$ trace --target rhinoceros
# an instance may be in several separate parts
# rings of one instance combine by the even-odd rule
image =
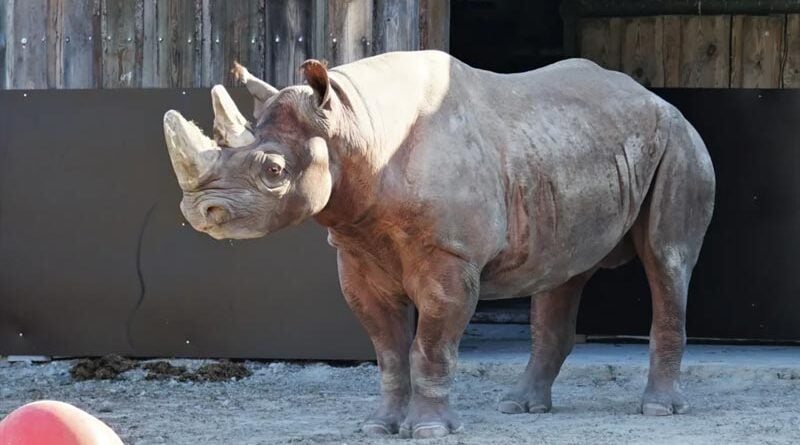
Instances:
[[[213,140],[172,109],[164,115],[165,139],[182,194],[181,210],[192,227],[217,239],[259,237],[312,218],[328,229],[330,244],[336,248],[341,291],[373,342],[380,372],[381,398],[378,408],[361,427],[368,434],[399,434],[416,438],[443,436],[463,429],[449,402],[460,340],[479,300],[531,296],[532,357],[517,383],[498,402],[503,413],[544,412],[551,410],[551,386],[574,343],[576,316],[583,286],[596,270],[618,266],[638,256],[644,265],[652,295],[653,316],[650,334],[650,372],[640,407],[644,415],[683,413],[689,406],[679,387],[680,364],[685,343],[685,316],[688,286],[713,209],[715,178],[709,154],[699,134],[678,110],[622,73],[605,70],[589,60],[570,59],[528,72],[504,75],[475,69],[441,51],[391,52],[329,69],[324,62],[309,59],[299,67],[307,82],[278,90],[237,65],[234,70],[254,98],[254,125],[247,121],[221,85],[211,90],[215,114]],[[410,320],[412,306],[418,311],[415,327]]]

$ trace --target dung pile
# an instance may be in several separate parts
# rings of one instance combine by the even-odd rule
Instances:
[[[136,362],[114,354],[98,358],[83,359],[78,361],[70,370],[70,375],[76,380],[82,381],[85,380],[105,380],[114,379],[122,373],[137,367]]]
[[[148,371],[145,380],[163,380],[174,379],[184,382],[188,381],[199,382],[220,382],[232,380],[239,380],[253,374],[244,365],[224,360],[220,362],[203,365],[194,372],[188,371],[185,366],[175,366],[165,361],[154,362],[145,364],[143,368]]]

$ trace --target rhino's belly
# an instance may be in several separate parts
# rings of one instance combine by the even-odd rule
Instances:
[[[533,193],[515,192],[509,200],[506,246],[482,269],[480,299],[495,299],[527,296],[551,289],[596,266],[619,244],[631,227],[642,200],[620,200],[619,186],[625,188],[624,184],[616,185],[600,180],[573,190],[548,183],[536,188]]]

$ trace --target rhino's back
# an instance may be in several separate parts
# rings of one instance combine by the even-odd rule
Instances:
[[[635,221],[662,156],[671,124],[683,119],[675,109],[625,75],[603,69],[589,61],[574,58],[523,74],[501,75],[466,67],[454,68],[448,96],[442,103],[442,112],[429,118],[429,133],[436,142],[415,153],[420,164],[440,166],[425,183],[423,195],[435,197],[449,192],[449,203],[442,206],[446,224],[458,220],[458,227],[444,228],[443,239],[452,239],[478,232],[482,239],[496,239],[497,245],[484,270],[483,296],[527,295],[557,285],[597,264],[620,242]],[[462,221],[473,221],[476,207],[487,217],[465,230]]]

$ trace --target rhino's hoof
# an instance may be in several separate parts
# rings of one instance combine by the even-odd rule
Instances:
[[[368,422],[363,425],[361,429],[364,434],[372,436],[380,436],[389,435],[397,433],[397,430],[393,428],[386,424],[378,422]]]
[[[542,403],[535,403],[521,402],[514,400],[501,400],[498,405],[498,410],[503,413],[508,414],[532,413],[537,414],[546,413],[550,411],[550,407]]]
[[[642,414],[646,416],[666,416],[676,414],[683,414],[689,411],[689,407],[687,403],[667,404],[656,402],[646,402],[642,404]]]
[[[528,406],[528,413],[539,414],[546,413],[550,412],[551,408],[547,406],[542,404],[532,404]]]
[[[679,390],[663,391],[655,391],[649,390],[644,393],[641,408],[642,415],[651,416],[665,416],[675,414],[683,414],[689,411],[689,405],[686,399]]]
[[[426,422],[418,424],[411,428],[404,426],[400,428],[400,436],[404,438],[423,439],[442,437],[463,431],[463,424],[451,429],[446,424],[439,422]]]
[[[518,414],[527,412],[526,404],[511,400],[505,400],[499,402],[498,406],[498,410],[503,413],[508,414]]]

